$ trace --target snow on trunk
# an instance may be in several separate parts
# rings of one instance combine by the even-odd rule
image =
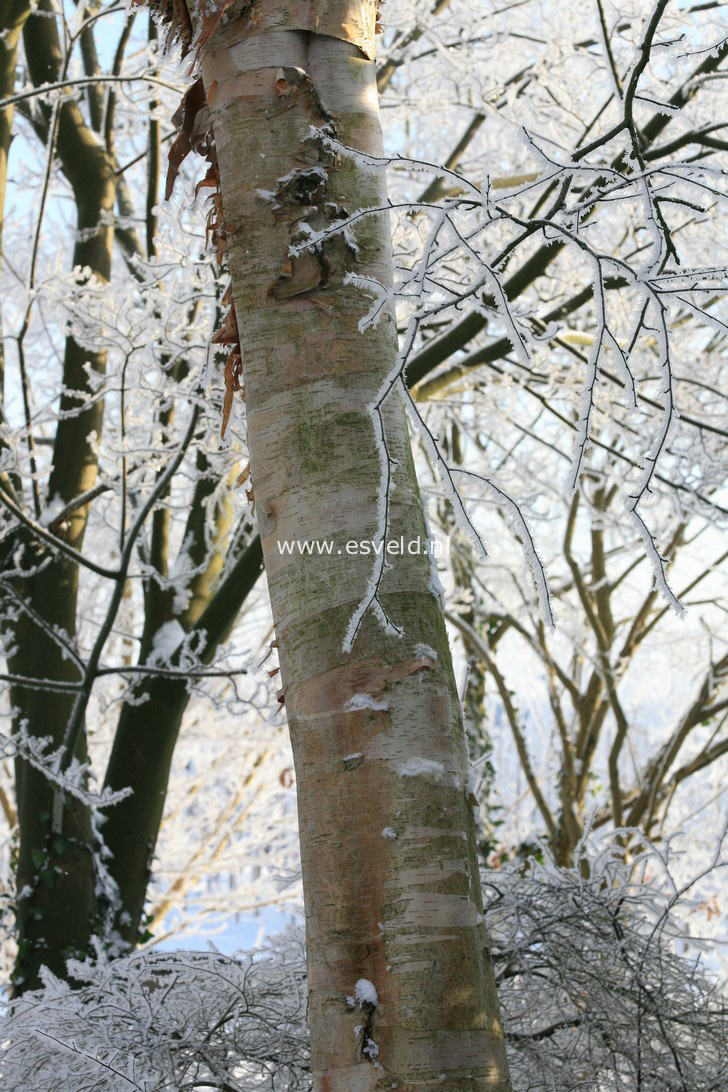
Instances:
[[[382,151],[373,55],[376,0],[256,0],[218,26],[205,46],[201,69],[212,111],[233,291],[243,362],[252,481],[280,654],[282,684],[296,764],[306,913],[309,997],[315,1088],[320,1092],[368,1092],[375,1089],[509,1090],[502,1033],[482,911],[471,810],[466,797],[466,748],[441,606],[433,592],[427,555],[389,557],[378,582],[379,611],[366,611],[349,654],[341,650],[350,621],[372,581],[372,557],[346,554],[346,541],[379,541],[381,467],[391,469],[387,538],[428,539],[399,394],[385,402],[378,432],[370,405],[396,364],[397,340],[393,313],[362,333],[358,326],[372,299],[346,273],[391,284],[391,248],[387,215],[365,216],[312,251],[289,255],[289,249],[359,209],[386,203],[384,174],[330,151],[325,136],[372,154]],[[332,555],[281,553],[279,542],[333,539]],[[381,627],[383,611],[393,625]]]

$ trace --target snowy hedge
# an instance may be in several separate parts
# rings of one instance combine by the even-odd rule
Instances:
[[[664,865],[653,851],[628,869],[611,850],[570,871],[535,862],[483,875],[486,909],[507,1036],[513,1088],[519,1092],[589,1090],[604,1092],[717,1092],[728,1087],[728,1025],[725,1001],[696,958],[678,954],[683,930],[676,913],[690,892],[667,886]],[[0,1055],[3,1088],[36,1092],[175,1092],[209,1088],[230,1092],[296,1092],[311,1089],[307,1032],[305,1027],[306,979],[302,930],[291,928],[261,949],[231,958],[216,951],[160,953],[148,951],[109,962],[99,950],[97,959],[70,965],[73,976],[83,984],[75,991],[48,974],[44,988],[13,1003],[5,1014]]]

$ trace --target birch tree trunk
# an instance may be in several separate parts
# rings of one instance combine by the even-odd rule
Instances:
[[[380,607],[403,634],[382,627],[373,609],[366,612],[350,653],[342,651],[345,634],[370,582],[374,558],[346,553],[347,541],[379,540],[381,462],[392,474],[386,539],[428,540],[400,396],[389,398],[382,412],[387,458],[369,408],[396,362],[397,337],[392,313],[362,335],[357,325],[372,301],[361,289],[343,281],[348,270],[388,285],[392,278],[389,226],[386,215],[364,216],[354,234],[333,236],[319,251],[289,258],[289,246],[311,229],[321,230],[348,212],[385,203],[385,177],[331,152],[311,127],[333,134],[342,144],[379,155],[381,138],[374,64],[375,0],[257,0],[236,5],[205,41],[201,69],[212,112],[235,308],[243,356],[252,476],[281,664],[281,676],[296,765],[307,932],[309,1007],[315,1087],[320,1092],[368,1092],[375,1089],[510,1089],[481,900],[467,772],[466,746],[441,604],[427,555],[392,557],[378,588]],[[332,556],[282,554],[280,543],[332,539]]]

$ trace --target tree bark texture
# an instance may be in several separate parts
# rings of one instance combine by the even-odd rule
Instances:
[[[378,598],[402,636],[384,629],[372,611],[366,613],[350,653],[341,651],[347,627],[369,584],[373,557],[346,555],[347,540],[377,540],[382,453],[369,407],[396,363],[397,339],[393,313],[362,334],[358,324],[372,300],[344,277],[348,270],[389,285],[392,278],[390,228],[386,214],[363,216],[351,235],[332,236],[319,250],[291,257],[288,250],[310,227],[319,231],[353,211],[386,203],[385,174],[331,151],[319,134],[324,129],[347,147],[382,154],[374,62],[375,0],[256,0],[235,7],[204,44],[201,68],[212,116],[247,400],[247,425],[255,499],[281,663],[282,696],[289,721],[297,776],[307,934],[309,1006],[316,1092],[372,1092],[376,1089],[509,1090],[510,1086],[482,906],[467,776],[468,757],[441,604],[426,555],[397,557],[384,572]],[[382,416],[392,478],[386,539],[428,539],[401,398],[397,393],[385,403]],[[281,554],[280,542],[333,539],[332,556]]]

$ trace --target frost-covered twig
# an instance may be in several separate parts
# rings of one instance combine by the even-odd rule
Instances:
[[[133,792],[129,787],[115,792],[107,787],[99,793],[86,787],[91,763],[74,760],[64,768],[60,769],[61,748],[51,749],[53,745],[52,737],[40,737],[29,734],[27,724],[23,724],[11,737],[0,732],[0,758],[10,759],[21,758],[41,773],[61,792],[68,793],[90,807],[109,807],[127,798]]]

